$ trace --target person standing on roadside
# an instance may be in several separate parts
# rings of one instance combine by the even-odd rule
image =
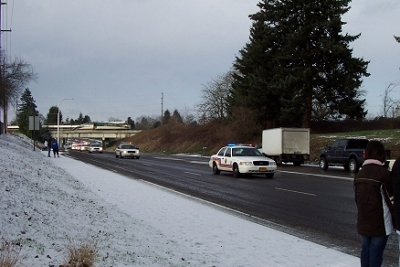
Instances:
[[[55,158],[56,156],[59,157],[59,148],[58,143],[56,139],[53,139],[52,143],[51,144],[53,150],[53,154]]]
[[[46,140],[48,152],[48,157],[51,157],[50,152],[51,154],[52,141],[50,138],[47,142]]]
[[[400,267],[400,158],[397,158],[392,168],[393,191],[394,200],[394,204],[395,224],[395,228],[398,236],[399,250],[399,258],[398,263],[399,267]]]
[[[368,142],[365,152],[365,161],[362,168],[359,173],[355,176],[354,183],[355,200],[357,205],[357,230],[362,239],[361,262],[361,267],[381,267],[383,262],[383,255],[389,235],[394,232],[394,226],[392,218],[394,218],[394,208],[391,201],[392,195],[392,179],[391,172],[385,167],[386,157],[385,148],[381,142],[372,140]]]

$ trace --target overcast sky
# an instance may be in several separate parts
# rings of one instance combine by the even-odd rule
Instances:
[[[146,0],[73,0],[69,1],[45,0],[2,0],[8,4],[2,7],[2,29],[12,29],[1,34],[2,46],[12,58],[18,57],[31,64],[39,78],[28,85],[40,113],[46,116],[50,107],[59,105],[64,117],[77,118],[79,114],[89,115],[92,121],[108,121],[109,117],[124,120],[130,117],[134,120],[141,116],[157,116],[167,109],[171,112],[176,109],[184,116],[189,113],[196,115],[196,106],[201,100],[200,95],[205,84],[229,70],[238,52],[248,41],[251,22],[247,16],[256,12],[258,0]],[[387,85],[400,79],[400,44],[395,42],[393,35],[400,35],[400,0],[354,0],[351,4],[351,11],[342,18],[347,24],[343,31],[352,35],[361,33],[361,37],[350,45],[354,48],[354,55],[371,61],[368,70],[372,75],[364,80],[363,87],[366,93],[368,116],[381,115],[383,91]],[[400,86],[390,96],[400,99]],[[15,118],[15,108],[9,115],[10,120]]]

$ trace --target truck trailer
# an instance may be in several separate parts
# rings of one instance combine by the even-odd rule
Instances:
[[[275,128],[271,129],[263,130],[262,135],[262,146],[260,149],[261,152],[267,156],[275,160],[277,164],[286,163],[290,162],[297,166],[299,166],[310,159],[310,128]]]

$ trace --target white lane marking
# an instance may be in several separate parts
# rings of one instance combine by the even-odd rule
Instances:
[[[163,160],[167,160],[182,161],[186,161],[193,164],[209,164],[208,162],[200,161],[192,161],[185,159],[176,158],[168,157],[154,157],[154,158]]]
[[[317,195],[309,193],[298,191],[287,189],[276,187],[274,188],[277,190],[285,191],[289,192],[301,194],[306,195],[312,196],[316,197]]]
[[[196,173],[188,172],[184,172],[184,173],[192,175],[201,176],[200,174]]]
[[[176,158],[166,157],[153,157],[157,159],[168,160],[182,161],[186,161],[183,159]]]
[[[330,175],[319,174],[305,173],[298,172],[284,171],[278,169],[277,172],[292,174],[305,175],[309,176],[322,177],[337,179],[345,180],[349,180],[353,181],[354,179],[355,178],[343,177],[342,177]]]

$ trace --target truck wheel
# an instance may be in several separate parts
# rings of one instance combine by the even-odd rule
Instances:
[[[221,174],[220,173],[220,170],[218,168],[217,163],[214,162],[213,165],[213,173],[217,175]]]
[[[241,176],[239,175],[241,175],[237,164],[234,164],[233,167],[233,176],[236,178]]]
[[[328,169],[328,165],[327,161],[325,157],[321,157],[320,160],[320,169],[322,170],[326,170]]]
[[[359,170],[359,165],[356,159],[350,159],[349,164],[349,171],[352,173],[357,173]]]
[[[295,166],[300,166],[301,164],[301,162],[299,161],[294,161],[293,164]]]

